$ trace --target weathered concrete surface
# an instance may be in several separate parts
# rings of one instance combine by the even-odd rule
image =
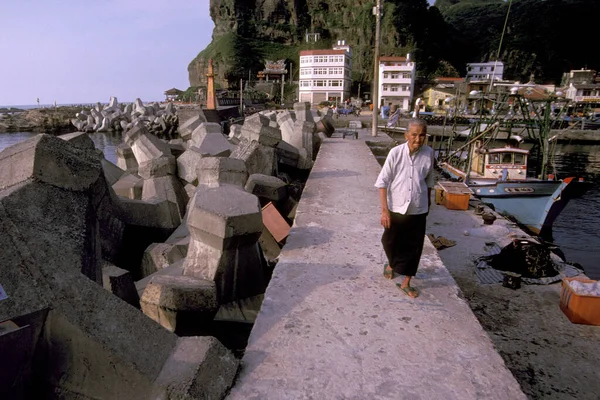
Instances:
[[[156,382],[158,387],[165,387],[165,389],[154,393],[150,398],[155,399],[219,399],[223,397],[225,388],[229,387],[230,383],[234,378],[238,368],[239,362],[218,340],[212,337],[184,337],[178,339],[176,348],[162,370]]]
[[[525,399],[523,393],[462,297],[461,293],[430,242],[426,242],[421,267],[413,284],[421,290],[421,296],[413,301],[382,276],[383,253],[380,242],[382,230],[379,224],[380,212],[378,193],[373,185],[380,168],[364,141],[365,137],[372,140],[364,129],[357,140],[328,139],[324,141],[299,205],[295,222],[276,267],[242,361],[243,368],[228,399],[461,399]]]
[[[184,264],[184,275],[215,281],[218,301],[222,304],[264,293],[266,282],[264,275],[262,260],[257,244],[262,228],[261,210],[258,198],[233,185],[224,185],[218,187],[199,189],[190,203],[187,219],[187,224],[192,238]]]
[[[441,258],[463,292],[472,309],[528,397],[534,399],[597,399],[600,392],[600,371],[597,366],[597,361],[600,357],[600,328],[595,326],[572,324],[560,309],[560,283],[549,285],[522,285],[518,291],[503,287],[501,283],[493,284],[482,284],[474,273],[475,267],[473,260],[486,254],[490,248],[486,243],[494,242],[503,247],[512,241],[515,235],[522,236],[523,232],[513,223],[500,217],[491,225],[484,225],[480,215],[475,215],[473,207],[466,211],[448,210],[442,206],[433,206],[428,220],[428,232],[455,241],[456,245],[439,252]],[[567,259],[569,259],[569,249],[565,249]],[[470,236],[463,235],[466,230]]]
[[[248,180],[245,185],[245,190],[248,192],[253,194],[258,197],[274,201],[279,201],[284,199],[287,194],[287,184],[279,178],[272,176],[258,174],[254,174],[249,176]]]
[[[206,357],[207,347],[214,350],[214,339],[193,338],[198,346],[191,346],[183,363],[179,357],[181,340],[102,287],[102,222],[100,216],[112,197],[97,154],[50,135],[40,135],[0,152],[0,217],[0,282],[9,297],[0,301],[0,320],[19,320],[34,314],[47,314],[43,321],[31,325],[34,330],[36,379],[25,385],[36,393],[25,398],[146,399],[155,391],[164,393],[169,388],[196,388],[197,392],[187,389],[191,398],[225,393],[235,373],[236,360],[225,349],[215,349],[217,357]],[[106,274],[112,292],[120,292],[118,285],[125,283],[123,271],[114,271]],[[164,378],[178,364],[188,372],[184,376]],[[220,371],[224,374],[209,385],[205,382],[213,371]],[[13,367],[27,367],[27,357]],[[26,338],[20,338],[26,352]],[[203,362],[218,362],[212,366]],[[169,398],[165,395],[151,398]],[[194,375],[193,371],[207,375]]]
[[[140,300],[142,312],[169,330],[175,332],[178,326],[186,316],[194,319],[196,323],[202,320],[209,322],[217,312],[218,308],[216,289],[214,281],[205,280],[189,276],[156,275],[152,278],[147,285]]]

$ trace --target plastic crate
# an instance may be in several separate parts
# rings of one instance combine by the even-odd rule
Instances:
[[[454,210],[468,210],[469,204],[470,194],[460,194],[446,193],[444,197],[444,204],[447,209]]]
[[[560,301],[560,308],[569,319],[572,322],[577,324],[600,325],[600,296],[577,295],[567,283],[571,281],[578,281],[588,283],[592,283],[597,281],[581,278],[564,278],[562,282]]]

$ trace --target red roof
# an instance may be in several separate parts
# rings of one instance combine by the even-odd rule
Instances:
[[[461,77],[439,77],[435,79],[439,82],[450,82],[461,81],[464,79]]]
[[[344,54],[347,52],[344,50],[339,50],[328,49],[324,50],[305,50],[300,52],[300,56],[319,55],[329,55]]]
[[[381,56],[380,59],[381,62],[392,62],[407,61],[407,58],[405,57],[391,56]]]

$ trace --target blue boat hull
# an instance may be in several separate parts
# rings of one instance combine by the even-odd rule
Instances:
[[[511,216],[534,234],[548,237],[552,236],[552,225],[557,217],[571,199],[582,195],[584,191],[583,183],[572,179],[567,179],[563,181],[547,181],[535,180],[513,181],[500,181],[489,184],[469,185],[475,196],[479,198],[484,202],[492,205],[497,212]]]

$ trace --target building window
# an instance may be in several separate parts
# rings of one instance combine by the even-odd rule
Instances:
[[[394,79],[398,79],[400,76],[400,74],[396,72],[392,72],[394,73],[391,73],[391,78]]]
[[[312,73],[312,68],[301,68],[300,73],[301,76],[311,75]]]
[[[313,73],[315,75],[326,75],[327,73],[327,68],[314,68]]]
[[[397,92],[399,90],[399,86],[397,85],[391,85],[391,87],[390,88],[392,92]]]
[[[340,80],[330,80],[332,81],[328,81],[330,82],[330,86],[335,87],[343,86],[342,85],[342,81]]]
[[[330,68],[329,71],[330,74],[337,74],[335,75],[343,74],[343,68],[339,67],[333,67],[335,68]]]
[[[389,85],[383,85],[383,91],[388,91],[389,89]]]
[[[412,74],[410,73],[403,73],[402,78],[405,79],[410,79],[412,78]]]
[[[389,76],[390,74],[386,72],[383,74],[383,78],[385,79],[389,78]]]
[[[301,80],[300,82],[300,86],[303,87],[309,87],[311,86],[311,82],[313,81],[310,80]]]
[[[314,82],[314,86],[321,87],[326,86],[326,81],[324,80],[315,80]]]
[[[586,96],[591,96],[591,90],[583,90],[583,94],[581,95]]]
[[[402,87],[402,91],[405,91],[406,92],[410,90],[409,88],[410,87],[405,85],[403,86]]]

